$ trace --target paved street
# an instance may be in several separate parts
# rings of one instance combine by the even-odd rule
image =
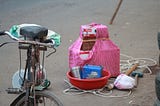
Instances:
[[[154,87],[154,81],[155,75],[146,75],[142,80],[141,78],[139,87],[135,90],[131,96],[122,98],[105,98],[96,96],[92,94],[87,94],[72,96],[74,95],[67,95],[63,94],[63,90],[66,88],[66,84],[64,83],[64,79],[66,79],[66,73],[68,70],[68,47],[78,38],[80,29],[80,25],[87,24],[94,22],[103,24],[108,26],[110,35],[110,39],[120,48],[121,54],[125,54],[137,58],[149,58],[158,61],[159,50],[158,49],[157,34],[158,30],[160,33],[160,0],[124,0],[116,17],[112,25],[109,25],[109,22],[117,6],[118,0],[0,0],[0,30],[8,30],[12,25],[26,23],[32,23],[42,25],[60,34],[62,38],[62,43],[57,49],[56,53],[45,60],[46,64],[45,63],[48,77],[52,83],[50,90],[56,94],[61,100],[65,106],[111,106],[152,106],[156,97]],[[4,90],[11,86],[11,79],[13,74],[18,70],[19,62],[19,58],[17,44],[10,44],[0,48],[0,103],[1,106],[8,106],[16,95],[11,95],[6,93]],[[0,37],[0,43],[10,40],[8,37]],[[22,59],[25,60],[25,57]]]

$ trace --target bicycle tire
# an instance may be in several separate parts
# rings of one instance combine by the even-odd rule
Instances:
[[[53,103],[54,101],[54,105],[43,104],[45,105],[43,106],[63,106],[62,102],[56,97],[58,96],[56,96],[52,93],[48,91],[35,91],[35,96],[38,97],[38,100],[36,99],[37,102],[39,99],[43,97],[43,100],[40,102],[43,102],[44,98],[44,97],[50,99]],[[25,100],[25,93],[23,93],[17,97],[12,103],[10,106],[24,106]],[[33,106],[33,100],[31,104],[29,104],[29,106]],[[37,103],[36,106],[39,106]],[[41,106],[43,105],[41,104],[40,104]]]
[[[160,99],[160,73],[159,73],[156,75],[155,82],[156,94],[159,101]]]

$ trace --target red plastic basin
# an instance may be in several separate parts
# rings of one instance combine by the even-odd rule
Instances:
[[[109,78],[110,78],[111,74],[107,71],[102,71],[102,77],[101,78],[91,79],[80,79],[73,77],[72,73],[70,72],[72,71],[68,71],[67,74],[67,76],[71,84],[76,87],[83,90],[90,90],[103,88],[107,83]]]

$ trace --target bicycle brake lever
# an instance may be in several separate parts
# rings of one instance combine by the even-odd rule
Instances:
[[[4,46],[5,44],[12,43],[16,43],[14,42],[7,42],[3,43],[0,43],[0,47]]]
[[[54,51],[50,53],[46,56],[46,58],[50,56],[51,55],[56,52],[56,50],[53,46]]]
[[[6,41],[5,43],[1,43],[0,46],[1,47],[6,44],[7,44]]]

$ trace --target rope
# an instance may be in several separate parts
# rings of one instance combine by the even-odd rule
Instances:
[[[123,54],[119,54],[122,56],[127,58],[129,59],[121,60],[120,61],[120,68],[122,73],[122,70],[126,70],[130,68],[131,66],[132,68],[132,65],[138,62],[139,64],[138,68],[146,68],[149,72],[149,74],[152,74],[152,72],[150,68],[152,66],[158,65],[157,64],[157,63],[154,59],[146,58],[134,58],[134,57]],[[153,63],[151,64],[147,64],[147,61]]]
[[[78,95],[86,93],[90,93],[96,95],[96,96],[105,97],[110,97],[114,98],[121,97],[125,97],[131,95],[132,91],[130,89],[129,92],[127,94],[121,95],[111,95],[113,92],[113,90],[107,90],[108,89],[105,87],[101,89],[91,90],[82,90],[78,88],[73,86],[71,83],[64,79],[64,80],[69,86],[69,88],[64,90],[63,91],[64,94],[73,95]],[[107,93],[103,93],[103,91],[105,91],[106,89],[107,91]]]
[[[108,87],[101,88],[103,89],[87,90],[83,90],[76,87],[72,85],[69,81],[65,80],[64,80],[69,86],[70,87],[64,90],[63,91],[64,94],[73,95],[77,95],[87,93],[91,93],[97,96],[104,97],[118,98],[123,97],[127,97],[131,95],[132,94],[132,90],[130,89],[126,90],[128,91],[128,93],[121,95],[113,95],[113,90],[110,90],[106,88]],[[152,74],[152,72],[150,68],[148,67],[157,65],[157,62],[155,60],[148,58],[134,58],[134,57],[123,54],[119,54],[122,56],[128,59],[120,60],[120,68],[121,70],[120,70],[122,73],[122,70],[127,70],[127,69],[131,68],[133,64],[138,63],[139,63],[139,64],[138,68],[146,68],[149,72],[149,74]],[[151,64],[147,64],[147,61],[153,63]],[[108,92],[103,92],[106,91]],[[123,92],[125,91],[120,91]]]
[[[97,91],[97,93],[95,95],[102,97],[106,97],[115,98],[127,97],[131,95],[132,94],[132,90],[129,89],[127,94],[121,95],[107,95],[109,94],[105,95],[107,94],[100,92],[102,91]],[[112,93],[114,92],[112,91],[111,89]],[[122,90],[121,92],[123,92]]]

